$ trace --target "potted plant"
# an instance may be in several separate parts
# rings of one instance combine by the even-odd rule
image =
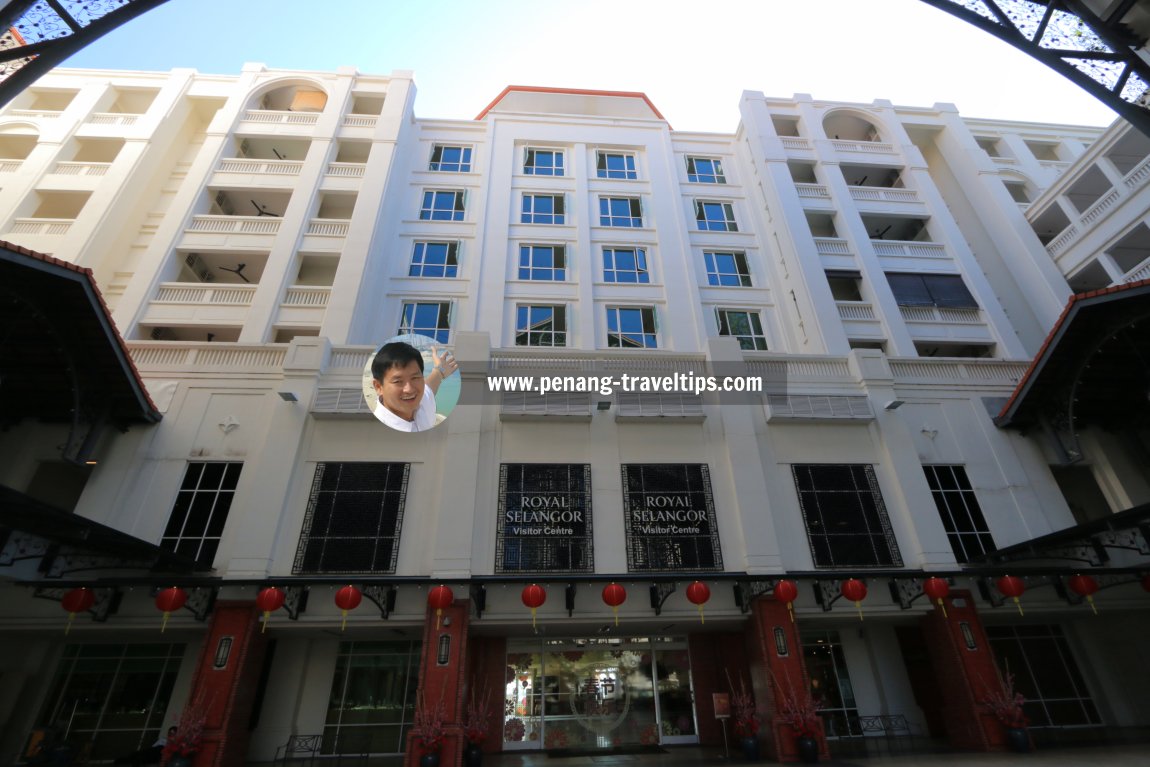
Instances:
[[[759,748],[757,736],[760,724],[754,700],[750,693],[746,691],[745,686],[741,679],[740,684],[740,690],[731,694],[731,702],[735,734],[740,740],[745,760],[753,762],[759,760]]]
[[[1030,750],[1029,735],[1026,728],[1029,721],[1024,712],[1025,697],[1014,688],[1014,676],[1008,670],[1004,677],[1000,688],[996,690],[989,690],[979,702],[985,708],[994,716],[1005,729],[1008,747],[1013,751],[1023,753]]]
[[[801,761],[805,763],[816,763],[819,757],[819,747],[818,738],[821,722],[818,712],[823,706],[822,701],[814,698],[809,693],[799,694],[788,681],[788,685],[782,691],[782,702],[778,711],[779,720],[789,726],[795,735],[797,751]],[[778,679],[774,679],[777,687]]]
[[[483,754],[482,744],[486,740],[492,716],[491,695],[489,690],[485,688],[480,694],[472,690],[466,707],[465,732],[468,744],[463,755],[463,760],[465,767],[481,767]]]
[[[418,704],[413,719],[412,736],[420,753],[420,767],[440,767],[440,752],[445,739],[444,719],[446,715],[444,699],[441,697],[434,706],[427,705],[425,693],[421,689],[417,696]]]
[[[166,767],[191,767],[193,757],[200,751],[207,712],[207,706],[203,698],[199,697],[184,709],[176,726],[175,734],[167,738],[161,754],[160,764]]]

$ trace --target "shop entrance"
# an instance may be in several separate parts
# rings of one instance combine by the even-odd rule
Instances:
[[[608,638],[509,642],[506,660],[503,749],[538,749],[579,751],[698,742],[688,650],[685,638]]]

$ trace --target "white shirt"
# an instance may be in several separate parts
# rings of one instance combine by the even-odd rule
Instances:
[[[425,431],[435,426],[437,421],[435,396],[430,386],[425,385],[420,404],[413,421],[408,421],[393,413],[377,399],[373,409],[373,414],[382,422],[393,429],[405,432],[416,432]]]

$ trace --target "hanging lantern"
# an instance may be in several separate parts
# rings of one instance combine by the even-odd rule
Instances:
[[[602,599],[608,606],[612,607],[615,617],[615,623],[618,627],[618,607],[626,600],[626,591],[624,587],[613,582],[604,587],[602,594]]]
[[[1099,585],[1096,579],[1089,575],[1076,574],[1068,579],[1067,583],[1070,589],[1075,593],[1084,598],[1090,605],[1096,616],[1098,612],[1092,595],[1099,590]]]
[[[941,609],[944,618],[947,616],[944,599],[949,593],[951,587],[946,579],[938,577],[929,577],[923,583],[923,591],[930,599],[935,601]]]
[[[266,587],[259,592],[256,602],[257,606],[261,611],[263,615],[261,629],[262,634],[265,630],[271,613],[281,608],[284,604],[286,599],[286,595],[284,591],[277,587]]]
[[[443,609],[451,606],[454,601],[454,596],[452,590],[447,585],[439,585],[430,590],[428,598],[428,603],[429,607],[435,608],[437,620],[436,625],[437,631],[440,626],[440,622]]]
[[[83,587],[70,589],[61,600],[61,605],[69,615],[65,631],[66,636],[69,632],[76,613],[89,611],[96,601],[95,593],[91,590]]]
[[[155,602],[156,607],[163,613],[161,632],[165,631],[170,614],[181,609],[186,604],[188,597],[187,592],[178,587],[171,587],[162,590],[156,595]]]
[[[544,588],[536,584],[531,584],[523,588],[521,595],[521,599],[524,605],[531,610],[533,629],[536,624],[536,610],[546,602],[546,592]]]
[[[362,601],[362,592],[355,585],[348,585],[339,589],[335,595],[335,604],[340,608],[342,617],[341,626],[341,633],[345,630],[348,612],[359,606]]]
[[[703,611],[704,605],[709,599],[711,595],[709,587],[703,582],[699,581],[695,581],[688,586],[686,590],[686,595],[689,601],[697,606],[699,612],[701,624],[705,623]]]
[[[1006,575],[998,579],[996,583],[996,587],[1004,596],[1012,598],[1018,608],[1020,615],[1024,615],[1019,598],[1025,591],[1025,584],[1021,578],[1014,576]]]
[[[864,618],[861,610],[861,601],[867,597],[867,589],[866,585],[863,581],[853,578],[842,582],[840,588],[842,596],[854,602],[861,621]]]
[[[794,623],[793,603],[798,595],[798,589],[797,585],[793,580],[783,579],[778,581],[774,589],[774,596],[776,600],[781,601],[785,603],[792,623]]]

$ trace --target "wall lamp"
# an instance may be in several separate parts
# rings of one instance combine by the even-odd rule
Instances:
[[[601,400],[603,401],[598,401],[596,406],[598,411],[607,411],[611,409],[612,403],[610,400]]]
[[[294,392],[286,391],[277,392],[278,396],[285,402],[298,402],[298,396]]]
[[[896,410],[906,403],[902,400],[895,399],[890,401],[885,404],[883,409],[887,411],[892,411]]]

